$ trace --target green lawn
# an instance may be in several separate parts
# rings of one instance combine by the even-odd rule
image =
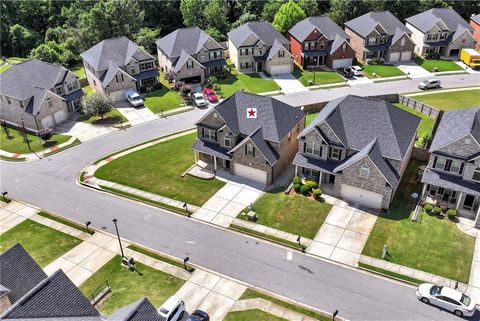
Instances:
[[[74,65],[69,68],[71,72],[72,72],[80,79],[85,78],[85,73],[84,66],[82,62],[80,62]]]
[[[417,137],[418,135],[417,143],[420,143],[422,139],[426,134],[431,133],[432,130],[436,120],[426,115],[415,110],[400,103],[395,103],[394,105],[417,116],[421,118],[421,121],[419,127]]]
[[[384,244],[387,244],[390,256],[388,261],[463,282],[468,283],[474,247],[475,239],[465,234],[452,222],[447,219],[441,219],[423,213],[420,223],[411,221],[410,216],[412,208],[410,195],[414,192],[421,193],[422,185],[416,178],[418,167],[424,163],[413,160],[409,164],[395,196],[389,213],[381,214],[378,219],[367,241],[362,254],[378,258],[381,257]]]
[[[89,85],[85,85],[87,86],[82,87],[82,89],[85,93],[87,95],[92,95],[94,92],[93,88]]]
[[[323,223],[331,208],[329,204],[304,197],[300,195],[284,195],[284,189],[266,193],[254,203],[253,208],[257,215],[258,219],[256,223],[308,238],[313,239]],[[247,219],[241,213],[238,218]]]
[[[0,242],[0,252],[3,252],[19,242],[32,257],[42,268],[46,266],[50,263],[82,242],[81,240],[46,226],[30,220],[25,220],[25,221],[13,227],[1,235]]]
[[[130,271],[126,268],[121,266],[121,256],[116,256],[95,273],[80,286],[80,290],[90,299],[91,295],[103,282],[107,281],[112,290],[112,294],[110,298],[100,306],[99,311],[105,315],[109,315],[116,310],[129,304],[143,297],[147,297],[154,306],[158,307],[184,284],[183,280],[138,262],[135,265],[137,271]]]
[[[256,309],[251,310],[239,311],[229,312],[224,319],[224,321],[254,321],[252,320],[259,321],[288,321],[287,319],[281,318],[263,311]]]
[[[315,71],[315,82],[311,85],[320,85],[345,82],[345,79],[337,73],[333,71],[329,72],[330,71]],[[293,74],[304,86],[309,86],[309,81],[313,81],[314,73],[313,71],[303,70],[296,66],[295,66]]]
[[[222,97],[228,97],[237,91],[245,91],[255,93],[260,93],[273,91],[280,90],[280,88],[275,81],[268,79],[264,79],[259,76],[259,74],[244,74],[240,73],[234,68],[232,68],[230,73],[226,79],[218,79],[216,83],[220,89],[220,93]]]
[[[174,109],[180,107],[182,103],[182,99],[178,91],[171,90],[165,87],[162,88],[145,95],[144,102],[145,106],[151,110],[152,112],[156,114],[161,112],[161,110],[165,111]]]
[[[0,138],[0,149],[8,152],[22,154],[31,153],[27,145],[24,141],[24,137],[22,132],[16,129],[9,128],[9,136],[8,138],[2,127]],[[49,142],[45,143],[37,135],[27,134],[28,139],[30,143],[31,149],[35,152],[41,151],[48,148],[67,142],[72,136],[58,134],[54,134]]]
[[[96,175],[98,178],[122,184],[199,206],[206,202],[212,195],[222,187],[225,183],[216,179],[212,180],[203,180],[187,175],[181,177],[180,175],[193,164],[194,160],[193,152],[191,147],[196,137],[196,133],[192,133],[184,136],[163,142],[158,144],[132,153],[117,159],[97,170]]]
[[[394,65],[382,64],[366,64],[362,66],[363,68],[364,74],[369,78],[382,78],[386,77],[403,76],[406,74],[403,72],[395,66]],[[373,73],[377,74],[374,77]]]
[[[101,125],[112,125],[122,123],[128,120],[116,109],[112,109],[110,112],[104,115],[103,119],[97,116],[90,116],[86,114],[82,115],[76,119],[76,121],[83,122],[88,124]]]
[[[480,106],[480,89],[476,89],[474,90],[455,91],[447,92],[439,92],[437,93],[433,92],[429,94],[420,95],[412,96],[412,98],[426,104],[439,109],[447,111],[450,110],[467,108],[468,107],[476,107]]]
[[[415,60],[416,63],[426,70],[432,73],[434,68],[438,68],[437,72],[450,71],[458,71],[463,70],[463,68],[455,63],[455,62],[448,60],[422,59],[424,58],[417,57]]]
[[[9,64],[5,64],[1,66],[0,67],[0,73],[1,73],[11,68],[11,65]]]
[[[307,114],[306,117],[306,122],[305,126],[306,126],[311,123],[311,121],[319,114],[317,113],[309,113],[311,114]]]

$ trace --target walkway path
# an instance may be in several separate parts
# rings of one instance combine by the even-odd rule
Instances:
[[[469,293],[474,301],[478,303],[480,302],[480,230],[476,229],[476,241],[474,251],[472,264],[469,281],[467,289],[467,293]],[[475,230],[469,229],[468,228],[467,233],[471,235]]]
[[[14,201],[10,201],[9,203],[0,202],[0,233],[3,233],[24,221],[31,218],[33,216],[38,212],[38,209],[31,207],[25,205],[25,204]]]

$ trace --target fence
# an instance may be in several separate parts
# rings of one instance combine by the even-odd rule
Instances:
[[[428,150],[424,148],[414,147],[412,153],[412,158],[417,160],[424,161],[428,161],[430,156],[430,154]]]
[[[98,304],[100,302],[110,293],[111,293],[111,289],[109,285],[108,281],[105,281],[97,287],[93,292],[90,297],[91,298],[91,302],[94,306]]]
[[[422,103],[412,98],[404,96],[399,96],[399,102],[406,106],[407,106],[428,116],[432,118],[437,119],[440,113],[441,112],[437,109],[428,105]]]

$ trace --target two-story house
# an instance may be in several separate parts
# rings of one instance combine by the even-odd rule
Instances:
[[[470,18],[469,24],[470,26],[473,30],[473,36],[476,43],[476,47],[475,48],[478,52],[480,49],[480,14],[475,14],[477,15],[472,15]]]
[[[374,208],[388,208],[391,202],[409,161],[416,137],[416,133],[420,122],[420,118],[385,101],[357,96],[349,95],[331,101],[321,110],[317,116],[298,136],[299,150],[293,162],[296,167],[296,175],[308,178],[312,178],[319,182],[320,187],[326,194],[331,193],[348,201]]]
[[[81,109],[81,103],[84,93],[81,89],[78,78],[67,69],[59,65],[44,62],[37,59],[33,59],[13,66],[8,70],[0,74],[0,118],[5,121],[15,126],[20,126],[22,121],[27,129],[35,132],[42,128],[50,128],[66,119],[72,114]]]
[[[211,75],[215,75],[223,72],[226,61],[224,57],[224,48],[216,41],[204,31],[198,27],[194,26],[186,28],[180,28],[161,38],[156,41],[158,56],[159,66],[164,73],[173,73],[177,81],[183,81],[189,83],[204,82]]]
[[[477,227],[480,227],[480,108],[472,108],[445,112],[441,119],[430,147],[431,154],[427,167],[422,176],[423,189],[422,194],[422,199],[429,198],[440,205],[458,210],[459,214],[475,219]]]
[[[264,21],[250,21],[229,32],[228,35],[228,46],[230,58],[236,67],[240,72],[247,73],[258,72],[263,71],[269,74],[274,74],[291,73],[293,70],[293,58],[289,51],[290,44],[288,40],[274,28],[270,22]]]
[[[135,43],[123,36],[104,40],[100,42],[81,54],[83,60],[86,77],[90,85],[95,91],[108,95],[116,101],[125,99],[124,92],[129,89],[133,89],[139,92],[144,93],[148,89],[158,84],[158,79],[159,73],[156,67],[155,61],[155,57],[149,54]]]
[[[224,169],[235,175],[247,178],[263,184],[270,185],[292,161],[297,151],[298,145],[295,137],[304,129],[305,115],[303,111],[270,97],[242,92],[237,92],[216,106],[196,123],[198,137],[193,146],[195,160],[199,159],[212,165],[215,171],[219,169]]]
[[[296,63],[304,69],[315,69],[324,66],[334,69],[341,67],[350,67],[356,54],[349,43],[349,36],[336,24],[328,16],[316,16],[307,18],[299,22],[289,30],[289,34],[291,45],[291,51],[294,57]]]
[[[420,56],[424,56],[428,54],[432,54],[444,57],[458,58],[460,50],[464,48],[475,48],[475,41],[472,33],[473,29],[456,11],[451,8],[435,8],[413,16],[406,19],[406,25],[412,32],[412,38],[415,44],[415,53]]]
[[[410,37],[412,33],[408,28],[389,11],[372,11],[345,23],[345,31],[350,37],[350,43],[355,51],[357,60],[363,62],[369,59],[382,59],[386,62],[406,61],[411,60],[414,47],[414,43]]]

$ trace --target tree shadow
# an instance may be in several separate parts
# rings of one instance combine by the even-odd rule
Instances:
[[[44,143],[43,142],[42,147],[47,148],[57,145],[57,142],[55,141],[48,141]]]

